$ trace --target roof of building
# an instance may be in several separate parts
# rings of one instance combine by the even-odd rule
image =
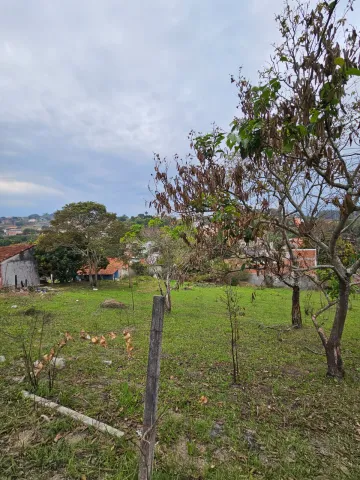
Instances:
[[[16,245],[5,246],[1,246],[0,249],[0,262],[2,262],[16,255],[33,247],[35,245],[27,244],[14,244]]]
[[[108,266],[104,269],[100,269],[98,272],[98,275],[112,275],[117,271],[125,267],[125,265],[121,260],[114,258],[106,258],[109,262]],[[89,269],[88,267],[84,267],[77,273],[80,275],[89,275]]]

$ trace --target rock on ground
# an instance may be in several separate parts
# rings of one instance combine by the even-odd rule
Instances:
[[[57,369],[61,369],[65,368],[66,362],[65,364],[65,359],[61,357],[57,357],[59,358],[53,358],[51,361],[51,362]]]
[[[126,307],[126,305],[125,304],[114,299],[107,299],[102,302],[101,305],[102,308],[112,308],[125,309]]]

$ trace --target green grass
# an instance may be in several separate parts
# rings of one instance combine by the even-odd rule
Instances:
[[[319,340],[309,318],[304,313],[304,329],[289,331],[291,292],[284,289],[257,289],[255,302],[251,302],[252,287],[237,287],[246,313],[241,319],[241,386],[232,386],[229,324],[221,297],[223,288],[194,286],[193,290],[173,291],[173,312],[165,317],[159,403],[159,415],[154,480],[187,479],[288,479],[360,479],[360,351],[359,298],[353,299],[343,338],[343,351],[347,376],[343,382],[325,378],[326,366]],[[121,440],[102,434],[42,407],[36,407],[21,397],[21,390],[30,387],[13,379],[24,374],[20,344],[3,334],[0,341],[0,355],[5,355],[7,361],[0,365],[0,479],[137,479],[138,438],[135,431],[141,427],[149,334],[153,294],[157,294],[155,282],[139,280],[135,294],[135,311],[100,309],[100,302],[107,298],[115,298],[131,306],[131,294],[126,284],[104,282],[96,292],[82,285],[59,287],[55,293],[22,295],[0,294],[0,322],[2,331],[17,335],[25,331],[33,316],[23,314],[31,307],[51,314],[43,340],[43,353],[48,352],[67,330],[75,337],[60,353],[66,360],[66,368],[58,372],[53,391],[49,393],[45,377],[39,385],[38,394],[123,430],[126,434]],[[106,349],[78,338],[82,329],[94,336],[114,331],[119,334]],[[133,358],[128,358],[121,332],[130,327],[134,347]],[[198,401],[203,394],[209,399],[205,406]],[[313,293],[312,301],[319,303],[318,294]],[[285,326],[283,330],[268,328],[275,325]],[[112,366],[105,365],[102,360],[112,360]]]

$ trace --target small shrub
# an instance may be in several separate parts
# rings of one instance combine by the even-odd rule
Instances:
[[[240,284],[242,282],[248,282],[250,277],[250,273],[244,270],[243,271],[239,271],[231,273],[226,276],[226,283],[231,285],[232,286],[236,286]]]
[[[274,277],[270,275],[265,274],[264,279],[264,283],[266,287],[271,288],[274,286]]]
[[[140,262],[134,262],[133,264],[132,262],[131,268],[135,273],[135,274],[140,276],[144,276],[148,274],[148,266]]]

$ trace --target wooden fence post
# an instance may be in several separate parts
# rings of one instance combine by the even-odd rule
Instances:
[[[147,373],[144,414],[143,423],[143,433],[140,446],[141,451],[140,456],[138,480],[151,480],[154,452],[156,432],[156,419],[159,383],[160,371],[160,361],[165,299],[163,296],[154,296],[153,300],[152,319],[148,360]]]

